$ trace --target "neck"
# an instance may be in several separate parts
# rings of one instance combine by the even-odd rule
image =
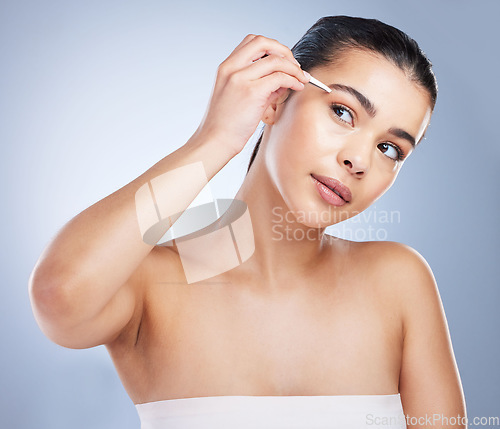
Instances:
[[[255,250],[251,257],[235,270],[239,273],[251,278],[258,274],[259,284],[273,289],[290,287],[290,279],[297,279],[312,275],[318,268],[320,262],[324,260],[328,249],[325,238],[324,228],[313,228],[300,223],[288,209],[283,199],[262,162],[254,162],[242,185],[236,195],[234,199],[242,201],[247,205],[250,216]],[[221,217],[221,221],[226,215],[229,210]]]

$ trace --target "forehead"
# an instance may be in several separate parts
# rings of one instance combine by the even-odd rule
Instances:
[[[314,68],[309,72],[315,77],[327,85],[338,84],[349,86],[355,89],[371,101],[375,107],[377,113],[374,120],[392,124],[401,128],[407,129],[419,140],[425,129],[430,119],[431,111],[430,97],[427,91],[417,83],[411,80],[405,72],[381,55],[372,52],[357,50],[349,50],[330,65]],[[344,98],[355,98],[344,93],[340,94],[334,90],[330,96],[340,95]]]

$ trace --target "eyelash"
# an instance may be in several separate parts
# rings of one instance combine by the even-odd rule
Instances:
[[[341,104],[336,103],[332,103],[331,108],[334,112],[338,120],[350,126],[352,125],[348,122],[342,119],[341,118],[335,111],[335,109],[339,108],[343,109],[348,113],[350,114],[353,119],[353,123],[354,121],[355,114],[346,106]],[[406,156],[404,152],[400,147],[400,146],[394,143],[389,143],[385,142],[381,144],[385,144],[394,147],[394,148],[397,152],[398,156],[396,160],[393,159],[395,161],[402,161],[404,160]],[[393,158],[387,157],[391,159]]]
[[[395,150],[396,150],[398,155],[396,160],[394,161],[402,161],[405,159],[405,155],[401,148],[396,144],[394,143],[389,143],[385,142],[380,144],[385,144],[391,146],[393,146]],[[390,159],[392,159],[391,157]]]

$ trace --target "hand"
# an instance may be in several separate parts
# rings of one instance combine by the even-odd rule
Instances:
[[[275,102],[290,89],[300,91],[309,80],[304,73],[295,59],[290,49],[277,41],[260,35],[249,34],[219,66],[214,86],[206,113],[197,131],[198,134],[208,137],[218,145],[224,145],[233,156],[240,152],[255,131],[266,109],[271,103]]]

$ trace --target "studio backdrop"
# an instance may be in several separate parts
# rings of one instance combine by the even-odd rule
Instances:
[[[500,168],[498,56],[498,20],[500,5],[497,1],[428,0],[410,1],[238,1],[49,1],[3,0],[0,4],[0,120],[2,204],[1,217],[1,306],[0,403],[1,427],[24,429],[138,429],[139,418],[121,383],[104,346],[81,350],[66,349],[47,340],[35,322],[28,297],[28,278],[42,250],[67,221],[91,205],[120,188],[187,141],[203,118],[218,66],[248,33],[262,34],[290,47],[323,15],[346,15],[376,18],[397,27],[416,39],[432,62],[439,86],[437,106],[425,139],[403,167],[393,187],[369,209],[346,222],[328,228],[328,233],[357,241],[386,240],[402,242],[414,248],[426,258],[436,277],[446,314],[464,390],[469,418],[500,415],[499,327],[500,230],[498,225]],[[209,183],[213,198],[233,198],[243,179],[257,132],[247,146]]]

